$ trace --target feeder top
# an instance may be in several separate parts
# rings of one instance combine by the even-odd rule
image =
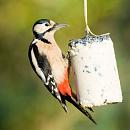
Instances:
[[[68,43],[69,47],[74,48],[80,45],[84,45],[84,46],[88,44],[91,44],[95,42],[98,43],[96,42],[102,43],[103,40],[109,40],[110,39],[110,35],[108,32],[107,34],[97,35],[91,35],[87,34],[87,35],[80,39],[70,40],[69,45]]]

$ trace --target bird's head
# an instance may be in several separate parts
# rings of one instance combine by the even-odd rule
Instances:
[[[33,33],[37,39],[39,37],[53,36],[55,32],[61,28],[65,27],[68,25],[66,24],[59,24],[54,22],[54,21],[46,19],[41,19],[37,21],[36,21],[33,26]]]

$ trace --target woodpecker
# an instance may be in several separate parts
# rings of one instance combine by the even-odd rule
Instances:
[[[61,28],[68,26],[65,24],[59,24],[54,22],[54,21],[46,19],[40,19],[34,23],[32,30],[34,35],[34,38],[31,44],[30,43],[28,54],[31,65],[33,69],[37,75],[41,80],[45,86],[54,97],[58,100],[65,111],[67,112],[67,108],[66,101],[70,102],[72,104],[79,110],[84,114],[93,122],[96,124],[96,123],[92,117],[87,110],[84,109],[78,102],[76,96],[72,91],[69,81],[69,60],[66,58],[57,44],[54,38],[54,36],[55,32]]]

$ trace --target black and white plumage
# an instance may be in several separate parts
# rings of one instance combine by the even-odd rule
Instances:
[[[38,43],[36,42],[34,42],[34,43],[30,45],[29,50],[29,54],[28,52],[29,56],[30,62],[32,66],[32,67],[35,72],[43,82],[46,87],[51,93],[52,95],[60,101],[61,101],[61,98],[56,85],[54,78],[51,71],[51,67],[48,60],[46,55],[44,54],[40,54],[38,50],[38,48],[36,44]]]
[[[35,38],[30,45],[28,54],[31,65],[33,69],[38,76],[43,82],[46,87],[49,91],[61,104],[65,111],[67,111],[66,101],[68,101],[71,103],[79,110],[84,114],[91,120],[95,123],[96,123],[88,112],[84,109],[82,107],[77,101],[75,97],[74,99],[73,93],[70,86],[68,76],[69,75],[68,72],[69,67],[68,63],[68,59],[66,59],[61,51],[54,38],[54,33],[59,29],[66,26],[65,24],[58,24],[50,20],[44,19],[40,19],[34,24],[33,29],[33,33],[35,37]]]

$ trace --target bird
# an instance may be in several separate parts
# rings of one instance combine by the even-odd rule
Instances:
[[[50,93],[57,99],[65,111],[66,113],[68,110],[66,102],[66,101],[70,102],[72,104],[80,111],[89,118],[92,122],[96,124],[95,120],[94,120],[89,112],[81,106],[77,99],[77,98],[76,94],[73,93],[69,82],[69,73],[70,67],[69,58],[68,58],[63,54],[54,37],[55,32],[60,29],[67,26],[67,24],[59,24],[51,20],[47,19],[38,19],[34,24],[32,28],[33,33],[34,37],[29,47],[28,54],[29,60],[32,67],[34,71],[41,80]],[[92,111],[92,110],[90,107],[89,109]]]

